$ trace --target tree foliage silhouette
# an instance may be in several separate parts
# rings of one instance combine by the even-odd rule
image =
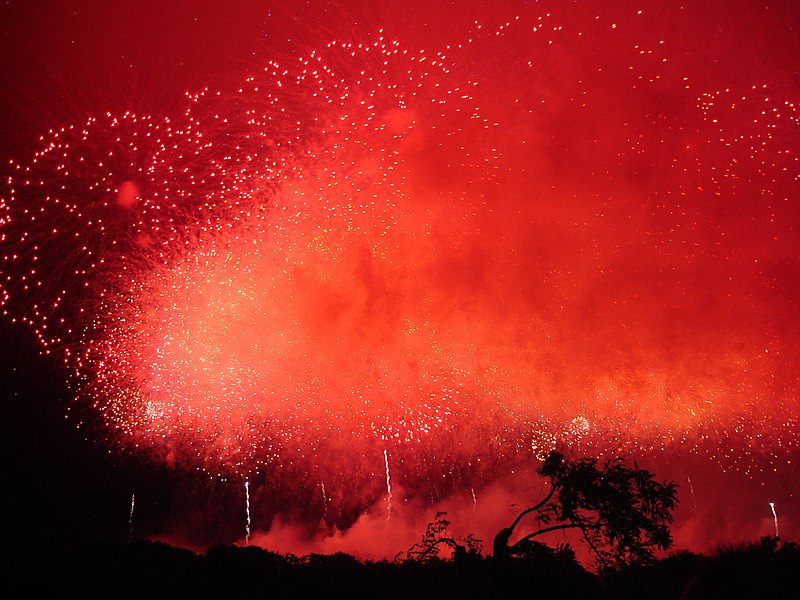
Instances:
[[[468,554],[475,556],[479,555],[481,550],[481,541],[472,534],[463,537],[454,537],[448,531],[450,521],[446,518],[447,512],[437,512],[433,521],[428,524],[420,542],[413,545],[406,553],[405,560],[418,562],[422,563],[439,560],[443,550],[450,552],[455,557]],[[395,557],[395,561],[401,561],[402,552]]]
[[[568,459],[561,453],[552,451],[536,472],[550,483],[550,488],[544,499],[520,512],[512,524],[498,533],[494,541],[494,556],[501,559],[513,556],[525,556],[537,537],[553,531],[573,529],[579,530],[601,566],[615,566],[653,561],[655,549],[666,550],[671,546],[672,540],[669,528],[673,518],[672,513],[677,504],[677,485],[673,482],[657,482],[652,473],[635,465],[629,468],[621,458],[609,459],[599,466],[596,458]],[[538,527],[509,546],[510,539],[525,516],[535,514]]]

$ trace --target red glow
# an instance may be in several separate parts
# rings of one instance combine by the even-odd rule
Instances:
[[[521,7],[474,22],[448,44],[408,39],[377,26],[265,61],[234,89],[192,91],[178,115],[99,115],[43,136],[41,150],[30,160],[14,164],[2,199],[3,290],[11,316],[30,324],[45,350],[63,352],[83,420],[99,419],[98,438],[124,450],[142,449],[154,459],[224,477],[264,477],[266,488],[299,489],[315,518],[323,507],[345,526],[384,495],[384,450],[393,462],[393,478],[412,499],[493,484],[518,465],[559,445],[580,452],[661,456],[692,455],[744,473],[790,468],[798,447],[798,222],[797,87],[753,58],[741,61],[706,41],[701,15],[669,14],[688,30],[678,35],[662,26],[667,8],[570,9]],[[732,16],[728,28],[746,27]]]

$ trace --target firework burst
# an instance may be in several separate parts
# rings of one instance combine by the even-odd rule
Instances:
[[[734,446],[752,458],[797,451],[796,300],[788,282],[797,274],[797,90],[748,81],[715,88],[685,69],[674,43],[646,25],[658,16],[627,9],[607,17],[582,10],[530,12],[489,26],[476,21],[458,44],[417,50],[378,29],[358,41],[337,39],[292,56],[267,61],[233,89],[191,92],[180,115],[105,114],[43,135],[40,150],[28,162],[12,162],[2,199],[2,296],[7,316],[31,326],[45,351],[63,355],[81,417],[113,448],[142,450],[157,460],[222,477],[269,477],[295,489],[328,484],[324,510],[337,501],[359,511],[381,496],[381,469],[410,494],[478,485],[520,461],[558,446],[609,453],[672,450],[708,452],[730,467],[717,450]]]

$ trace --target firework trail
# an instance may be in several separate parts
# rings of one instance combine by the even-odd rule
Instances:
[[[692,501],[693,509],[696,510],[697,508],[696,498],[694,488],[691,479],[690,475],[687,474],[687,480],[689,487],[692,499]]]
[[[131,499],[130,509],[129,516],[129,539],[133,539],[133,521],[135,502],[135,494],[132,494]]]
[[[778,520],[774,502],[770,502],[769,504],[773,515],[775,532],[775,537],[778,538],[780,537],[779,533],[778,524]]]
[[[246,530],[245,543],[249,544],[250,537],[251,531],[250,500],[249,481],[245,481],[245,487],[246,509]]]
[[[327,522],[328,513],[327,504],[327,497],[325,489],[324,480],[320,484],[321,488],[323,507],[322,518],[323,522]]]
[[[44,352],[62,357],[75,395],[73,418],[97,440],[116,450],[220,478],[244,476],[250,537],[249,481],[264,477],[277,498],[302,496],[315,523],[321,512],[345,526],[381,497],[379,453],[384,457],[388,515],[393,507],[390,473],[406,495],[438,497],[475,487],[557,447],[573,452],[648,454],[691,452],[730,467],[756,471],[766,462],[779,464],[798,448],[796,289],[798,212],[797,88],[739,61],[732,80],[685,59],[708,47],[704,20],[680,12],[686,38],[670,39],[657,11],[538,4],[503,18],[494,13],[466,25],[454,43],[415,44],[377,28],[271,56],[232,88],[192,90],[178,114],[102,113],[45,134],[31,159],[12,163],[0,197],[1,297],[5,316],[32,328]]]
[[[391,520],[392,502],[392,491],[390,475],[389,463],[388,454],[386,449],[384,449],[384,458],[386,479],[387,501],[387,520]]]

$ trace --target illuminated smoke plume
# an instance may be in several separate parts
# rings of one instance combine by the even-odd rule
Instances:
[[[557,446],[574,452],[674,455],[686,452],[747,473],[781,466],[797,451],[798,221],[797,90],[775,72],[758,70],[755,57],[727,81],[699,17],[675,9],[683,34],[662,26],[670,3],[608,9],[543,3],[476,20],[451,43],[419,45],[378,27],[276,57],[269,56],[234,89],[193,89],[179,115],[101,114],[47,133],[33,158],[13,163],[1,198],[2,293],[8,318],[31,325],[45,351],[63,356],[75,394],[76,417],[103,443],[181,469],[198,469],[214,478],[245,477],[250,538],[250,481],[260,481],[295,514],[347,527],[385,494],[392,513],[392,491],[434,502],[465,489],[477,509],[476,490]]]

